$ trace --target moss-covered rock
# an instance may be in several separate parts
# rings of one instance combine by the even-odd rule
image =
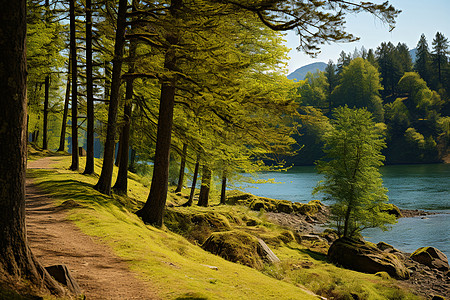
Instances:
[[[282,242],[286,244],[296,240],[296,239],[292,231],[288,230],[283,230],[278,236],[278,237]]]
[[[227,231],[225,232],[218,232],[212,233],[210,237],[203,243],[202,248],[212,253],[220,256],[227,260],[238,263],[258,269],[263,269],[263,261],[261,257],[262,253],[262,250],[257,238],[247,233],[240,231]]]
[[[230,191],[226,194],[228,194],[226,201],[227,204],[234,205],[239,204],[246,205],[250,204],[253,200],[257,198],[257,197],[249,193],[245,193],[241,191],[233,190],[234,191]]]
[[[374,245],[371,245],[360,240],[355,240],[347,238],[341,238],[334,242],[329,249],[328,256],[332,262],[336,263],[346,268],[361,272],[374,274],[378,272],[387,272],[392,277],[400,279],[405,279],[409,278],[409,272],[403,263],[393,254],[384,252],[379,249]]]
[[[377,248],[381,250],[381,251],[390,252],[394,251],[396,249],[393,246],[381,241],[382,242],[380,242],[376,244]]]
[[[255,198],[249,205],[249,208],[253,210],[258,211],[262,210],[262,209],[267,212],[272,212],[276,211],[277,205],[277,204],[276,200],[268,198],[261,197],[257,197],[259,198]]]
[[[292,202],[285,200],[279,200],[277,204],[277,211],[280,212],[287,213],[289,214],[293,212],[293,206]]]
[[[379,272],[375,273],[375,276],[379,277],[383,279],[387,280],[391,278],[389,274],[387,272],[381,271],[383,272]]]
[[[421,247],[411,254],[411,259],[427,266],[433,268],[443,271],[448,271],[449,269],[448,259],[447,259],[446,255],[439,250],[433,247]]]
[[[396,205],[390,203],[383,205],[382,211],[386,212],[391,215],[393,215],[397,218],[401,218],[402,216],[402,214],[400,210]]]
[[[316,215],[318,212],[322,210],[323,204],[318,200],[313,200],[306,204],[302,203],[295,203],[293,204],[293,208],[294,212],[298,213],[303,215],[312,216]]]
[[[202,243],[209,237],[212,232],[221,231],[227,231],[231,229],[231,225],[227,217],[221,214],[215,212],[197,213],[190,212],[173,208],[166,209],[165,218],[165,224],[170,230],[183,236],[189,240],[199,242],[197,243]]]

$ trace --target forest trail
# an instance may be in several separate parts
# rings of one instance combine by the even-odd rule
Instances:
[[[34,254],[44,267],[57,264],[65,264],[74,277],[88,300],[93,299],[159,299],[150,282],[145,282],[137,278],[135,274],[130,271],[125,261],[114,254],[110,248],[98,239],[84,234],[74,224],[67,220],[67,215],[64,209],[56,207],[53,199],[33,185],[32,179],[26,178],[26,217],[28,241]],[[28,168],[39,169],[52,169],[50,165],[52,158],[47,157],[34,161],[28,161]]]

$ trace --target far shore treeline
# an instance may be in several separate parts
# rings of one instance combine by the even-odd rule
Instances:
[[[387,146],[383,153],[386,157],[386,164],[429,163],[440,163],[448,153],[450,133],[450,104],[449,100],[450,82],[449,47],[448,39],[438,31],[428,47],[427,37],[422,35],[414,52],[409,50],[406,44],[401,43],[394,45],[389,42],[384,42],[374,50],[362,48],[351,53],[341,52],[336,64],[330,59],[324,71],[308,72],[303,80],[299,80],[298,96],[302,105],[300,112],[301,128],[295,138],[298,143],[297,155],[285,158],[287,162],[296,165],[310,165],[323,156],[323,137],[332,109],[346,104],[351,107],[368,108],[380,126],[384,126]]]

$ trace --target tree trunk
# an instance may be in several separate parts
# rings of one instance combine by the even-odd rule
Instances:
[[[86,0],[85,8],[86,10],[86,86],[87,113],[87,141],[86,164],[83,174],[93,174],[95,170],[94,169],[94,110],[93,87],[92,44],[92,9],[91,0]]]
[[[350,204],[347,208],[347,209],[344,221],[344,230],[343,235],[344,237],[348,237],[349,224],[350,220],[351,211]]]
[[[207,207],[208,205],[209,200],[209,196],[211,181],[212,174],[211,170],[206,164],[203,168],[202,175],[202,181],[199,195],[198,206],[202,206]]]
[[[69,54],[68,71],[65,96],[64,109],[62,122],[60,138],[60,143],[59,147],[57,151],[65,151],[66,127],[67,123],[68,111],[70,96],[70,92],[71,84],[70,80],[71,72],[71,60],[70,58],[71,54]]]
[[[227,179],[225,173],[224,173],[222,177],[222,184],[221,189],[220,204],[226,205],[226,195]]]
[[[177,32],[171,32],[166,39],[170,45],[165,54],[164,61],[164,68],[173,74],[164,77],[163,79],[161,90],[156,142],[155,157],[152,181],[149,195],[147,201],[142,209],[137,212],[144,222],[160,227],[163,223],[164,211],[167,197],[168,187],[169,163],[172,125],[173,125],[173,115],[176,85],[177,79],[176,71],[177,61],[175,45],[179,44],[179,36]],[[177,16],[177,10],[182,6],[182,0],[171,0],[170,12],[173,16]]]
[[[129,167],[129,171],[135,173],[136,173],[136,168],[135,164],[136,156],[136,150],[132,148],[131,149],[130,160]]]
[[[113,164],[117,167],[119,167],[120,163],[121,156],[123,144],[122,139],[123,141],[123,132],[120,128],[118,129],[120,132],[119,137],[119,141],[116,145],[117,148],[118,146],[117,153],[117,154],[115,158],[115,163]]]
[[[182,191],[183,184],[184,180],[185,169],[186,159],[187,150],[187,146],[186,142],[183,146],[182,154],[181,159],[179,175],[178,183],[177,187],[175,191],[177,193]]]
[[[111,191],[111,186],[114,158],[114,149],[115,143],[116,127],[119,99],[119,91],[121,83],[121,74],[123,57],[125,40],[126,18],[127,4],[127,0],[120,0],[119,4],[116,35],[114,54],[110,101],[109,106],[107,130],[102,171],[99,180],[94,188],[104,194],[110,195]]]
[[[114,190],[119,193],[127,195],[129,151],[130,130],[131,124],[132,103],[133,93],[133,78],[128,76],[126,83],[126,87],[124,109],[124,125],[122,129],[118,158],[120,154],[118,175],[114,186]],[[135,71],[135,60],[137,44],[135,39],[131,39],[129,50],[129,54],[128,73],[133,74]],[[133,0],[132,4],[132,9],[134,12],[139,0]],[[131,30],[133,33],[134,29],[134,25],[132,25]]]
[[[170,77],[166,77],[162,83],[160,101],[155,156],[152,181],[149,195],[147,201],[142,209],[137,212],[144,222],[160,227],[163,223],[163,218],[168,188],[169,163],[172,125],[173,125],[173,116],[175,92],[176,75],[171,75]],[[170,71],[175,71],[176,61],[175,50],[171,48],[165,53],[165,62],[164,67]]]
[[[48,148],[48,138],[47,134],[48,128],[48,115],[49,97],[50,77],[48,74],[45,78],[45,85],[44,104],[43,124],[43,150],[47,150]]]
[[[0,87],[2,93],[2,101],[0,101],[0,136],[1,142],[0,147],[0,273],[15,282],[20,278],[25,279],[37,286],[45,286],[56,294],[63,295],[63,290],[48,274],[32,254],[27,242],[25,219],[25,197],[26,147],[26,117],[27,113],[26,94],[26,1],[22,0],[0,2],[0,26],[2,34],[0,41]]]
[[[182,206],[192,206],[195,193],[195,192],[197,181],[199,170],[200,163],[200,159],[198,156],[195,166],[191,188],[190,195],[188,201]]]
[[[78,140],[78,132],[77,128],[78,124],[77,117],[77,63],[76,40],[75,13],[75,0],[70,0],[70,6],[69,10],[70,18],[70,50],[72,61],[72,125],[72,163],[69,170],[76,171],[79,169],[79,163]]]

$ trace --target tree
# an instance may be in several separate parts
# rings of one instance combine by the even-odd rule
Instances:
[[[382,80],[382,84],[384,88],[383,93],[384,98],[391,96],[395,92],[395,88],[399,80],[403,74],[399,59],[399,54],[394,45],[390,42],[386,43],[382,43],[377,49],[376,52],[377,57],[377,61]]]
[[[449,43],[447,38],[445,38],[443,34],[439,32],[437,32],[434,39],[433,38],[432,46],[433,44],[432,58],[433,64],[436,68],[437,69],[438,81],[439,84],[442,84],[442,71],[445,67],[448,62],[449,47]]]
[[[380,75],[375,67],[366,60],[359,58],[355,58],[346,68],[345,66],[341,75],[340,84],[335,89],[332,95],[334,107],[346,105],[352,108],[366,108],[373,113],[375,118],[378,122],[382,122],[384,117],[384,112],[381,98],[379,92],[382,88],[380,81]]]
[[[26,59],[26,0],[17,0],[17,1],[0,1],[0,26],[2,30],[2,38],[0,42],[0,87],[2,91],[2,101],[0,101],[0,137],[2,141],[0,145],[0,218],[0,260],[0,279],[6,278],[16,282],[19,278],[27,280],[36,286],[45,286],[55,293],[63,295],[62,289],[36,260],[32,254],[27,242],[25,222],[25,196],[26,146],[26,93],[26,76],[27,72]],[[6,284],[0,281],[0,285]]]
[[[366,228],[381,227],[384,231],[387,224],[392,224],[396,222],[396,218],[383,211],[384,206],[388,199],[386,194],[387,189],[383,187],[379,167],[383,165],[384,157],[380,154],[385,145],[384,138],[372,119],[371,113],[364,109],[351,109],[347,107],[340,107],[333,112],[332,129],[327,132],[325,138],[325,147],[326,159],[318,162],[317,166],[318,172],[324,175],[324,181],[320,181],[314,192],[320,192],[326,195],[326,199],[335,201],[331,209],[339,235],[345,237],[351,237],[356,235]]]
[[[325,69],[325,75],[327,79],[328,83],[328,96],[330,96],[335,87],[338,85],[338,77],[336,73],[336,66],[331,59],[329,61]],[[331,109],[331,107],[332,103],[330,101],[329,103],[329,109]]]
[[[416,60],[414,68],[419,73],[420,77],[424,79],[427,83],[431,83],[431,75],[430,64],[431,60],[428,45],[426,38],[424,34],[422,34],[418,43],[416,47],[417,49]]]
[[[113,69],[111,87],[111,92],[109,105],[107,131],[104,152],[103,164],[101,174],[97,183],[94,188],[100,192],[109,195],[111,192],[111,186],[114,158],[114,151],[118,109],[120,95],[121,75],[124,49],[125,39],[126,20],[127,0],[120,0],[118,9],[117,24],[116,37],[114,49]]]
[[[176,190],[174,191],[177,193],[182,191],[183,186],[185,169],[186,161],[187,147],[188,147],[187,143],[184,143],[182,152],[181,156],[180,169],[179,173],[179,177]]]
[[[86,20],[86,84],[87,120],[87,138],[86,165],[83,174],[94,174],[94,106],[93,84],[94,86],[93,77],[93,70],[92,47],[92,5],[91,0],[86,0],[85,4]]]
[[[77,117],[78,109],[77,111],[78,104],[77,95],[78,97],[77,80],[78,75],[77,70],[77,60],[76,37],[75,14],[75,0],[70,0],[70,13],[69,11],[70,19],[70,50],[72,67],[71,70],[72,79],[71,83],[72,93],[72,109],[71,107],[72,115],[72,162],[69,170],[76,171],[79,169],[78,137],[78,121]]]
[[[180,76],[179,68],[181,63],[187,61],[191,54],[204,53],[207,57],[207,62],[218,61],[214,57],[215,51],[208,51],[204,49],[215,49],[209,44],[214,37],[216,45],[218,39],[227,40],[237,28],[242,28],[238,17],[253,15],[265,26],[273,30],[288,30],[295,29],[301,38],[299,48],[312,55],[316,54],[319,50],[319,45],[331,41],[350,41],[355,40],[354,36],[344,31],[345,15],[350,12],[369,11],[383,20],[392,24],[398,12],[386,2],[380,5],[367,2],[362,3],[340,2],[332,4],[314,1],[299,4],[282,1],[268,1],[262,6],[260,2],[227,0],[211,1],[207,5],[202,1],[192,3],[181,0],[171,0],[169,4],[164,4],[157,13],[148,14],[156,18],[159,14],[171,23],[165,23],[161,41],[153,38],[153,32],[145,37],[149,43],[156,47],[164,46],[164,63],[165,71],[162,80],[155,158],[155,165],[152,182],[148,199],[144,207],[137,213],[144,221],[158,226],[162,226],[164,209],[167,195],[169,157],[175,93],[178,80]],[[240,25],[230,32],[217,34],[220,29],[226,28],[224,22],[218,20],[219,16],[223,21],[224,17],[231,17],[229,24]],[[190,32],[197,37],[191,39],[197,43],[189,43],[185,41]],[[200,32],[212,34],[208,40]],[[183,74],[183,78],[189,80],[191,74]],[[236,40],[231,44],[235,47],[241,44]],[[160,10],[166,10],[167,14],[162,14]],[[157,4],[152,3],[152,9]],[[197,39],[200,35],[204,39]],[[320,5],[324,10],[318,9]]]

